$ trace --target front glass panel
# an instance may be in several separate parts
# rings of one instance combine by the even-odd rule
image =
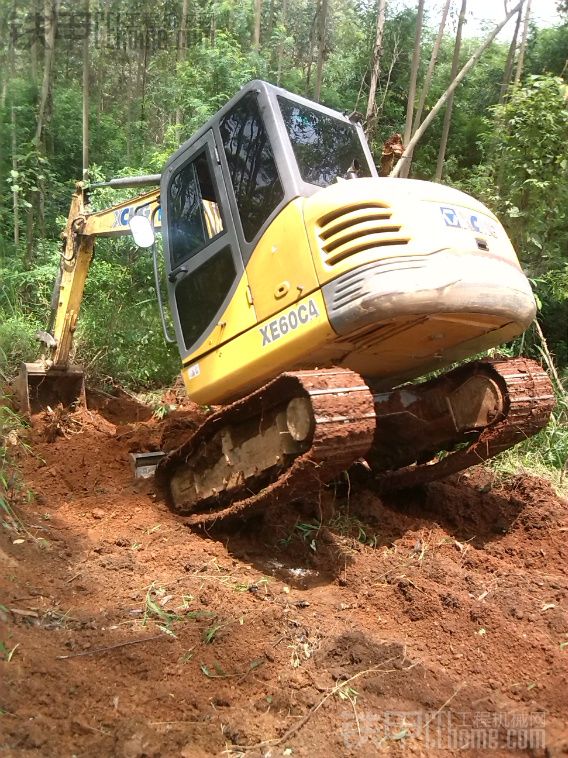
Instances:
[[[353,124],[346,122],[283,97],[278,96],[278,100],[302,179],[307,183],[325,187],[339,179],[348,178],[348,173],[354,173],[359,177],[371,177],[371,170],[364,152],[357,129]]]
[[[244,234],[246,240],[251,241],[271,213],[283,198],[284,194],[271,145],[260,113],[256,94],[249,93],[220,121],[220,130],[226,157]]]
[[[173,177],[168,188],[168,217],[171,258],[171,269],[175,268],[183,261],[200,251],[224,230],[219,207],[219,202],[205,150],[180,169]]]

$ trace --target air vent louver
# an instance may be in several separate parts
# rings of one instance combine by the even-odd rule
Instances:
[[[336,211],[325,216],[319,221],[319,237],[324,260],[329,265],[333,265],[346,258],[359,252],[382,246],[403,245],[407,244],[411,238],[401,232],[401,225],[392,222],[392,210],[385,205],[373,204],[361,204],[346,210]]]

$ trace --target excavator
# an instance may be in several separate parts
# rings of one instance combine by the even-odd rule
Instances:
[[[272,503],[310,498],[355,463],[364,460],[382,487],[396,489],[427,483],[480,463],[540,431],[547,423],[554,405],[553,387],[540,364],[525,358],[470,359],[525,332],[537,312],[531,288],[503,227],[489,209],[460,190],[425,181],[379,177],[361,126],[346,115],[257,79],[246,85],[170,157],[160,175],[114,179],[106,187],[154,186],[140,195],[97,213],[89,210],[89,189],[78,183],[65,229],[51,324],[43,336],[46,347],[41,361],[23,365],[19,381],[23,409],[33,412],[46,404],[84,402],[84,378],[81,368],[71,363],[73,339],[96,238],[130,234],[139,246],[153,248],[158,303],[166,338],[177,343],[186,392],[195,403],[219,406],[181,446],[164,456],[155,469],[155,479],[173,509],[192,525],[204,526],[260,512]],[[160,296],[160,267],[154,242],[157,231],[162,234],[165,283],[175,337],[169,337]]]

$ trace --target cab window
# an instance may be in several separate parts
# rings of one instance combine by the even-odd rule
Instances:
[[[277,97],[302,179],[307,183],[325,187],[339,179],[346,178],[350,172],[359,177],[371,177],[371,171],[356,127],[352,124],[283,97]]]
[[[169,200],[171,267],[175,268],[179,263],[196,254],[223,232],[224,228],[214,184],[206,153],[204,151],[182,167],[174,176],[168,188]]]
[[[283,198],[284,192],[278,173],[272,148],[260,113],[256,93],[249,93],[220,121],[220,132],[245,239],[251,242],[265,221]]]
[[[230,247],[226,246],[181,280],[175,290],[175,301],[186,350],[190,349],[203,335],[220,309],[235,279],[236,271]]]

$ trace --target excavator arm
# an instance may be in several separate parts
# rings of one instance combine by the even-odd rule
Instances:
[[[154,227],[158,230],[161,226],[159,189],[155,189],[94,213],[88,211],[87,191],[82,184],[78,183],[72,199],[66,226],[62,236],[63,243],[59,273],[54,287],[53,308],[50,332],[40,334],[46,345],[46,352],[38,362],[22,364],[17,386],[21,411],[31,413],[59,402],[69,406],[74,402],[84,402],[85,396],[84,378],[82,368],[69,362],[86,280],[93,258],[95,239],[99,237],[115,237],[131,234],[130,221],[138,213],[152,218]],[[111,186],[130,186],[125,179],[122,184],[107,183]]]

